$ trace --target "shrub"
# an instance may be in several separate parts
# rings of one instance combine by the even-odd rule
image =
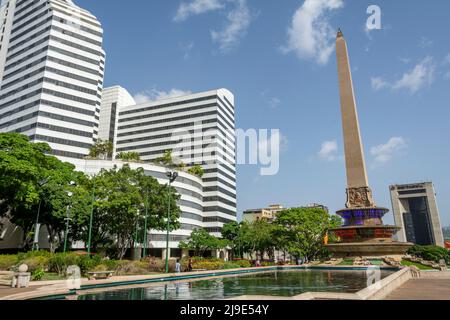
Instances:
[[[90,270],[96,272],[112,271],[114,270],[110,270],[107,266],[103,264],[98,264],[100,265],[94,266],[96,267]]]
[[[44,269],[40,268],[41,269],[38,269],[33,272],[32,273],[32,280],[34,281],[38,281],[42,280],[43,276],[44,278],[45,273]]]
[[[17,255],[20,262],[31,258],[40,257],[44,257],[49,258],[53,255],[49,252],[40,250],[42,251],[31,251],[24,253],[20,253]]]
[[[240,265],[233,262],[225,262],[224,266],[223,264],[223,269],[237,269],[241,268]]]
[[[42,271],[48,270],[48,269],[50,258],[49,256],[40,255],[34,255],[36,256],[31,256],[20,262],[20,264],[23,263],[27,265],[28,267],[28,271],[33,273],[34,272],[40,270],[44,270]]]
[[[78,257],[76,254],[70,253],[56,253],[50,258],[49,263],[49,269],[51,272],[55,272],[59,274],[60,275],[65,275],[68,266],[74,265],[78,265]]]
[[[261,266],[266,267],[272,266],[276,266],[276,263],[269,261],[263,261],[261,264]]]
[[[143,261],[128,261],[124,260],[122,261],[118,261],[118,265],[116,269],[116,273],[120,275],[125,274],[143,274],[148,273],[149,269],[149,266],[147,262]]]
[[[0,270],[5,271],[7,271],[14,267],[14,266],[18,264],[19,260],[17,255],[0,255]]]
[[[107,267],[107,270],[105,271],[116,271],[119,265],[119,262],[116,260],[103,260],[101,264]]]
[[[241,268],[250,268],[252,265],[250,261],[243,259],[237,259],[232,262],[236,264]]]
[[[223,260],[217,259],[205,259],[203,260],[197,260],[192,262],[193,269],[199,269],[214,270],[218,270],[223,268],[225,263]]]
[[[98,255],[88,256],[90,255],[81,255],[77,257],[77,259],[76,264],[80,267],[80,271],[84,274],[94,269],[99,265],[102,264],[102,257]]]
[[[147,270],[151,272],[165,272],[165,260],[159,258],[152,257],[144,259],[140,261],[146,264],[146,266]],[[175,259],[169,259],[169,272],[173,272],[175,271],[175,267],[176,261]],[[187,270],[188,266],[188,260],[182,260],[181,262],[182,266],[182,270]]]
[[[443,259],[448,263],[450,263],[450,253],[444,248],[436,246],[425,246],[415,245],[408,250],[408,254],[421,258],[425,260],[432,261],[437,263],[441,260]]]

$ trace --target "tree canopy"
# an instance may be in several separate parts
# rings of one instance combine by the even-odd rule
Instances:
[[[89,158],[103,160],[112,159],[114,148],[114,144],[110,141],[103,141],[99,139],[90,149],[89,152]]]
[[[139,162],[141,161],[140,154],[137,152],[121,152],[117,155],[117,159],[130,162]]]
[[[100,247],[113,246],[116,250],[115,256],[122,258],[132,242],[136,230],[141,234],[139,241],[143,241],[145,232],[152,230],[165,230],[170,194],[170,229],[174,230],[180,227],[179,221],[180,210],[177,204],[180,197],[175,188],[162,185],[154,178],[145,175],[142,168],[133,171],[127,163],[120,169],[116,167],[110,170],[101,170],[99,174],[91,178],[80,172],[76,172],[73,164],[65,163],[50,154],[51,150],[47,143],[31,143],[26,136],[14,133],[0,134],[0,218],[6,218],[24,230],[23,249],[30,249],[37,218],[39,223],[47,228],[51,250],[54,251],[61,247],[66,227],[66,218],[70,218],[69,242],[82,241],[86,243],[88,238],[90,214],[93,210],[92,246],[94,250]],[[102,146],[95,152],[96,156],[109,152],[109,148]],[[143,229],[147,219],[147,230]]]
[[[304,257],[308,259],[312,259],[324,252],[324,246],[323,245],[324,239],[329,229],[340,226],[341,222],[338,218],[332,218],[325,210],[318,208],[293,208],[278,213],[274,225],[273,235],[276,242],[277,247],[288,252],[295,257]]]
[[[193,231],[188,241],[186,242],[180,242],[179,248],[191,250],[195,251],[195,256],[203,256],[206,251],[224,249],[228,244],[228,240],[220,239],[214,236],[209,234],[204,228],[200,228]]]

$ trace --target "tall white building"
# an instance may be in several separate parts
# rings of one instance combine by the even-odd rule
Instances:
[[[98,130],[104,73],[105,55],[102,45],[103,30],[96,18],[87,11],[77,6],[71,0],[5,0],[0,11],[1,34],[0,53],[0,132],[18,132],[29,136],[32,141],[47,142],[58,157],[83,158],[88,154],[89,149],[98,136]]]
[[[234,97],[226,88],[183,96],[155,101],[127,107],[119,112],[116,147],[116,152],[138,152],[143,160],[154,160],[163,155],[165,151],[172,150],[174,156],[179,158],[189,167],[199,164],[204,168],[205,172],[203,179],[203,216],[204,228],[215,236],[220,236],[223,225],[236,220],[236,183]]]
[[[134,99],[127,90],[119,86],[115,86],[113,87],[105,88],[103,91],[102,99],[101,103],[99,129],[99,134],[98,138],[103,141],[112,141],[115,150],[115,145],[117,133],[117,128],[119,113],[120,110],[125,107],[135,105],[136,103]]]

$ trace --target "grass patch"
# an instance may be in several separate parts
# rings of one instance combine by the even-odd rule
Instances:
[[[402,260],[401,265],[409,267],[410,266],[415,266],[421,270],[435,270],[432,267],[428,266],[413,262],[405,260]]]
[[[343,261],[338,264],[338,265],[349,266],[353,266],[354,262],[354,260],[352,259],[344,259]]]
[[[60,275],[56,273],[45,273],[40,281],[51,281],[62,280],[66,280],[66,277]]]
[[[378,259],[374,259],[376,260],[369,260],[371,264],[372,265],[377,266],[381,266],[383,265],[383,261]]]

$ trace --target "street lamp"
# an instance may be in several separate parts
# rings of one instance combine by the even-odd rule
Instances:
[[[88,242],[87,246],[88,256],[90,256],[91,252],[91,245],[92,235],[93,217],[94,210],[95,196],[95,187],[96,189],[95,180],[95,175],[92,179],[93,181],[92,200],[90,218],[89,227]]]
[[[147,185],[146,194],[145,210],[144,235],[144,239],[143,258],[146,258],[147,254],[147,250],[148,234],[147,230],[148,214],[148,208],[149,190]]]
[[[169,273],[169,238],[170,218],[170,204],[171,200],[170,189],[171,183],[173,183],[176,179],[178,177],[178,173],[175,171],[169,171],[165,173],[169,180],[168,187],[168,204],[167,225],[166,246],[166,260],[165,265],[166,273]]]
[[[34,239],[32,247],[32,251],[34,251],[36,249],[38,249],[39,239],[39,220],[42,198],[40,197],[39,201],[37,214],[35,226]],[[45,186],[49,181],[49,176],[48,178],[38,181],[38,186],[41,190],[43,186]]]
[[[67,247],[68,236],[69,230],[69,223],[71,219],[70,217],[70,213],[72,204],[72,200],[70,200],[70,202],[68,206],[67,207],[67,212],[65,220],[66,220],[66,228],[64,238],[64,251],[62,252],[66,253]],[[73,193],[71,192],[67,192],[69,199],[72,199]],[[76,186],[76,183],[73,181],[71,181],[69,185],[72,186]]]

